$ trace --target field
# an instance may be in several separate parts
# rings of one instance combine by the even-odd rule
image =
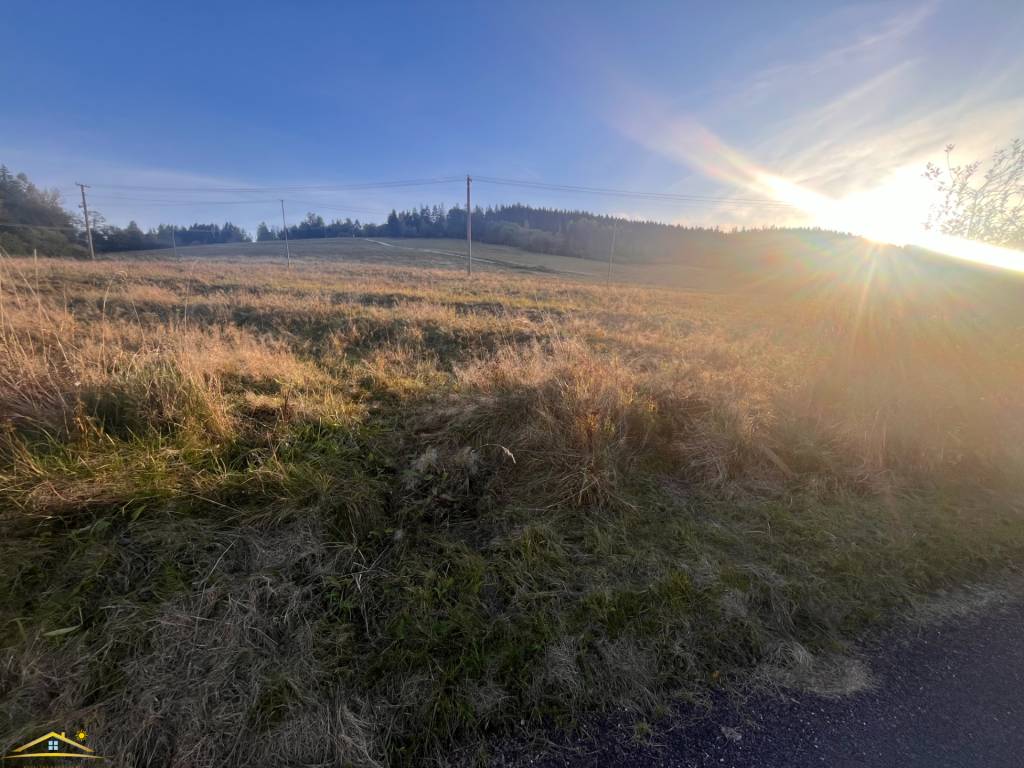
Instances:
[[[351,263],[380,264],[384,262],[398,266],[466,270],[466,243],[462,240],[440,239],[398,239],[327,238],[294,240],[288,244],[294,261],[315,260],[341,260]],[[481,272],[511,272],[556,276],[584,282],[608,282],[608,262],[532,252],[506,246],[473,242],[474,270]],[[670,268],[642,264],[612,263],[612,281],[661,285],[713,291],[727,283],[735,284],[735,276],[696,266],[687,267],[674,265]],[[281,240],[255,243],[225,244],[179,248],[179,259],[241,259],[285,263],[285,245]],[[126,253],[125,258],[166,259],[172,255],[169,250]]]
[[[623,267],[608,287],[600,264],[481,246],[481,272],[465,278],[453,243],[319,244],[306,240],[289,270],[267,245],[216,247],[94,263],[6,258],[0,271],[0,580],[0,729],[8,747],[57,722],[87,729],[116,765],[390,765],[486,761],[501,739],[528,739],[616,708],[633,713],[639,736],[672,705],[757,686],[806,685],[837,693],[855,684],[843,655],[864,631],[896,618],[924,596],[1002,574],[1024,555],[1024,317],[1019,285],[982,272],[950,281],[948,272],[867,254],[839,275],[821,271],[758,282],[677,269],[671,289],[636,284],[661,273]]]

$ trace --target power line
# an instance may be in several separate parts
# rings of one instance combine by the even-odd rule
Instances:
[[[181,205],[190,206],[223,205],[270,204],[276,204],[279,199],[253,200],[177,200],[111,195],[93,195],[93,200],[110,200],[129,201],[143,205]]]
[[[91,185],[97,188],[140,191],[161,192],[171,192],[175,191],[186,192],[284,192],[307,191],[333,191],[375,189],[446,184],[461,181],[461,177],[453,176],[377,182],[371,182],[344,184],[313,185],[247,186],[232,187],[222,186],[186,187],[103,184]]]
[[[478,182],[495,185],[584,194],[688,203],[710,203],[727,205],[760,206],[789,209],[795,207],[779,200],[708,195],[675,193],[644,190],[629,190],[588,185],[566,184],[502,177],[476,176]],[[341,184],[311,185],[249,186],[231,187],[227,186],[184,187],[106,184],[93,184],[97,188],[143,192],[183,192],[200,193],[223,192],[246,193],[269,193],[315,191],[347,191],[381,189],[449,184],[463,181],[465,177],[455,176]],[[206,204],[243,204],[251,201],[197,201]],[[186,201],[167,200],[166,204],[190,204]],[[102,195],[106,199],[123,199],[114,195]],[[276,200],[253,200],[252,203],[271,202]],[[364,211],[380,215],[377,211]]]
[[[41,225],[7,222],[0,222],[0,227],[15,227],[30,228],[48,230],[56,230],[77,231],[77,228],[72,226],[61,226]]]
[[[761,205],[788,208],[795,206],[775,200],[727,197],[721,196],[681,194],[663,192],[628,190],[578,185],[558,184],[534,181],[482,176],[474,176],[475,181],[497,185],[579,193],[632,198],[664,200],[679,202],[721,203],[745,205]]]
[[[391,212],[373,210],[359,207],[343,206],[332,206],[319,203],[314,201],[289,199],[290,201],[305,206],[315,207],[326,210],[347,213],[347,212],[362,213],[381,216],[387,216]]]
[[[281,197],[236,199],[192,200],[177,197],[151,197],[144,194],[134,195],[129,193],[188,193],[203,194],[222,193],[251,194],[294,191],[320,192],[369,190],[449,184],[462,181],[466,177],[452,176],[326,185],[241,186],[237,187],[222,186],[188,187],[106,184],[88,185],[115,191],[92,196],[103,201],[123,201],[146,207],[183,206],[198,208],[208,206],[271,205],[280,201]],[[662,201],[677,203],[756,207],[774,210],[791,209],[795,207],[777,200],[622,189],[576,184],[564,184],[503,177],[475,176],[477,183],[567,193]],[[352,206],[330,205],[316,201],[292,199],[294,203],[316,210],[336,211],[348,214],[361,213],[379,217],[388,216],[387,212]],[[53,227],[38,226],[35,228],[75,230],[74,227]],[[76,184],[83,193],[86,185]],[[86,217],[87,236],[90,223]],[[35,226],[10,224],[5,226]]]
[[[466,230],[467,252],[467,275],[472,275],[472,216],[471,191],[472,177],[467,174],[466,179]]]
[[[89,248],[90,258],[95,260],[95,253],[93,239],[86,198],[86,190],[90,186],[85,184],[76,182],[76,186],[80,187],[82,202],[83,216]]]
[[[153,206],[164,206],[175,205],[197,207],[209,205],[263,205],[267,204],[277,206],[279,199],[209,200],[189,200],[126,196],[120,195],[101,194],[92,196],[94,200],[107,201],[115,200],[132,202],[138,205]],[[290,201],[303,205],[331,211],[362,213],[384,216],[388,215],[388,212],[364,208],[356,206],[346,206],[328,205],[317,201],[303,200],[296,200],[292,197]]]
[[[69,226],[58,226],[5,222],[0,221],[0,228],[7,227],[15,227],[30,228],[48,230],[79,231],[79,227]],[[164,227],[175,228],[180,231],[184,232],[193,231],[212,231],[217,227],[187,225],[161,224],[160,227]]]
[[[730,202],[746,204],[762,204],[793,207],[776,200],[688,194],[618,189],[580,185],[559,184],[535,181],[481,176],[476,176],[476,180],[491,184],[583,193],[630,197],[707,202]]]
[[[284,239],[287,261],[287,265],[290,270],[291,263],[288,234],[288,226],[286,222],[285,215],[284,199],[280,200],[282,222],[283,226],[282,231],[284,235]]]

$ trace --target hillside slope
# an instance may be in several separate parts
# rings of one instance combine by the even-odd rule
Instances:
[[[834,668],[833,660],[864,628],[897,615],[921,595],[988,575],[1024,557],[1024,364],[1021,303],[983,283],[908,283],[882,262],[864,270],[860,279],[788,281],[711,294],[488,268],[466,280],[453,257],[367,243],[325,244],[350,258],[282,262],[240,253],[228,259],[61,261],[4,260],[0,290],[0,580],[0,729],[13,744],[53,722],[80,724],[114,763],[183,766],[270,764],[444,764],[457,757],[485,761],[496,738],[534,734],[612,708],[651,718],[673,701]]]

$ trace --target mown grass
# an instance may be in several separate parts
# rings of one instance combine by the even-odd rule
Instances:
[[[1014,567],[1024,552],[1024,390],[1023,313],[1004,283],[984,274],[945,293],[940,279],[907,283],[898,263],[872,264],[871,281],[815,274],[714,296],[621,285],[609,288],[528,277],[329,264],[271,265],[7,260],[0,285],[0,504],[2,509],[0,720],[12,743],[55,724],[83,725],[103,753],[131,765],[389,765],[487,759],[491,745],[618,707],[648,718],[672,702],[783,678],[840,652],[867,627],[900,613],[917,597]]]

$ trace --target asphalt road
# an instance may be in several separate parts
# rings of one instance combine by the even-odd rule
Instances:
[[[869,655],[877,687],[843,699],[827,699],[808,694],[766,698],[746,703],[740,710],[723,703],[699,721],[655,734],[655,744],[639,745],[629,737],[629,728],[607,727],[590,743],[521,763],[534,766],[665,766],[755,768],[826,766],[833,768],[880,766],[898,768],[1024,767],[1024,603],[987,608],[986,614],[908,633],[885,643]]]

